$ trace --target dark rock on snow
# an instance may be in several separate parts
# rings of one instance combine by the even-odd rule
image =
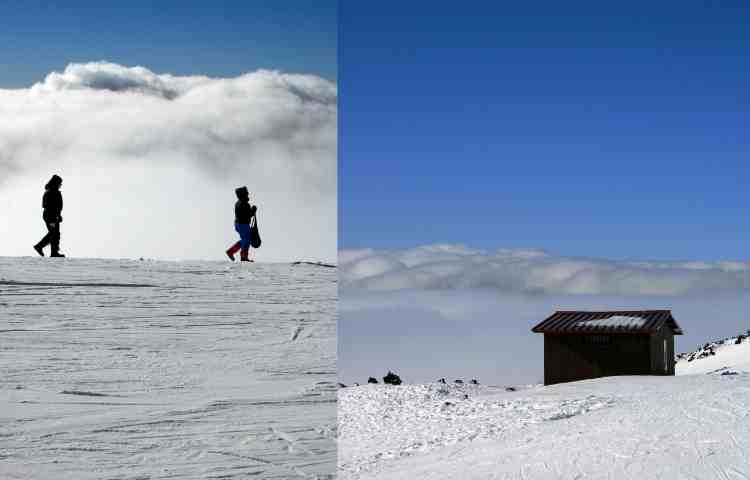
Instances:
[[[402,382],[399,376],[394,373],[388,370],[388,374],[384,377],[383,378],[383,383],[387,384],[396,385],[400,385]]]

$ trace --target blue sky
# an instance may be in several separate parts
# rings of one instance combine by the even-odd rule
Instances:
[[[337,74],[337,2],[328,0],[316,1],[231,1],[225,2],[167,1],[151,2],[137,0],[124,2],[71,1],[55,7],[52,2],[0,1],[0,88],[21,88],[42,80],[52,70],[61,71],[67,63],[105,60],[129,66],[142,65],[158,73],[191,74],[231,77],[259,68],[277,69],[297,73],[313,73],[335,81]]]
[[[749,183],[750,121],[749,5],[737,2],[671,2],[495,2],[436,2],[427,10],[424,3],[382,2],[376,8],[354,1],[340,6],[339,247],[399,248],[435,242],[464,243],[474,247],[539,247],[564,255],[673,259],[750,259]]]

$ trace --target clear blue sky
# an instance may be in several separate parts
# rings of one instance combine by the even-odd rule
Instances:
[[[340,7],[339,247],[395,248],[435,242],[455,242],[483,248],[528,246],[544,248],[565,255],[683,259],[750,258],[750,60],[750,4],[743,2],[429,2],[377,2],[345,2]]]
[[[260,68],[280,69],[289,72],[314,73],[332,80],[337,78],[337,2],[333,0],[277,0],[270,2],[256,0],[215,2],[207,1],[151,1],[133,0],[125,2],[78,1],[50,2],[0,0],[0,88],[25,87],[43,79],[52,70],[61,71],[67,63],[106,60],[129,66],[141,65],[160,73],[189,74],[205,74],[211,76],[233,76]]]

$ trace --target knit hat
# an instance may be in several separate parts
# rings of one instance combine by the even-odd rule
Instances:
[[[238,199],[244,199],[249,197],[249,192],[246,186],[235,188],[235,192]]]
[[[55,188],[55,189],[59,188],[62,182],[62,178],[55,174],[54,174],[49,181],[45,186],[45,189]]]

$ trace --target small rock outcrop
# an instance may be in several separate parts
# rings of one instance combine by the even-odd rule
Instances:
[[[399,376],[396,374],[388,370],[388,374],[384,377],[383,378],[383,383],[387,384],[396,385],[400,385],[402,382]]]

